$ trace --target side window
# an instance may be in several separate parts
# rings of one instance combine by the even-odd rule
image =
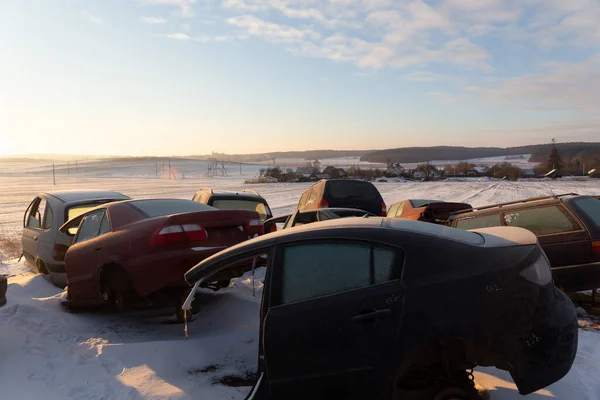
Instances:
[[[34,202],[31,207],[27,216],[26,222],[26,226],[31,228],[40,229],[44,228],[44,219],[46,211],[47,203],[45,199],[38,197]]]
[[[104,210],[99,210],[86,216],[82,221],[79,227],[74,243],[80,243],[94,238],[98,236],[100,229],[101,222],[105,212]]]
[[[544,207],[519,210],[504,213],[503,216],[506,225],[511,226],[521,227],[529,230],[538,236],[580,230],[581,228],[576,222],[572,221],[564,211],[560,207],[554,206],[548,206]]]
[[[53,210],[49,204],[46,205],[46,210],[45,215],[43,219],[43,223],[44,229],[48,229],[52,227],[53,222],[54,218]]]
[[[105,212],[101,223],[98,236],[111,232],[111,228],[109,219],[108,218],[108,213]]]
[[[307,212],[297,215],[293,222],[293,226],[298,226],[311,223],[317,222],[317,212]]]
[[[399,252],[385,248],[366,244],[332,242],[330,243],[317,243],[287,246],[283,250],[282,284],[281,304],[286,304],[338,293],[396,279],[400,275],[393,270],[395,254]]]
[[[499,214],[492,214],[483,216],[471,217],[458,220],[456,224],[456,228],[466,230],[484,228],[489,227],[502,226]]]
[[[318,217],[320,221],[323,221],[331,219],[331,218],[327,213],[323,212],[319,212],[319,216]]]

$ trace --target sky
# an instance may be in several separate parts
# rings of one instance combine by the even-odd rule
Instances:
[[[40,153],[106,155],[187,155],[317,149],[374,149],[433,145],[512,146],[559,141],[599,141],[600,133],[600,0],[129,0],[0,0],[0,155]]]

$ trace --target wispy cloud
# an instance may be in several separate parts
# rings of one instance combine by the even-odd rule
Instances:
[[[465,95],[457,95],[452,93],[444,92],[427,92],[426,95],[433,98],[446,103],[454,103],[465,99]]]
[[[179,9],[179,15],[183,17],[191,17],[195,15],[194,6],[197,0],[138,0],[140,3],[145,4],[163,5],[175,7]]]
[[[93,14],[86,11],[81,11],[81,16],[87,21],[92,24],[97,25],[103,25],[104,21],[99,17]]]
[[[191,39],[190,36],[184,33],[169,33],[171,34],[167,34],[164,36],[171,39],[180,40],[189,40]]]
[[[151,17],[142,17],[140,18],[143,23],[148,24],[164,24],[168,22],[168,20],[164,18],[160,17],[155,17],[149,16]]]

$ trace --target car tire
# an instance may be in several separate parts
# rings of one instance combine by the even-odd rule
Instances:
[[[113,303],[120,312],[128,310],[133,306],[135,298],[135,293],[131,283],[125,272],[122,270],[118,269],[111,272],[111,275],[108,281],[108,292],[103,295],[103,299],[108,301],[109,303]]]

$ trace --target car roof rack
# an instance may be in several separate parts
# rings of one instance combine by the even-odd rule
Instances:
[[[505,206],[542,200],[547,199],[556,199],[567,196],[577,196],[580,194],[574,193],[566,193],[562,194],[545,196],[535,196],[520,200],[502,203],[487,206],[479,207],[475,207],[468,209],[456,211],[449,214],[449,216],[452,216],[470,212],[477,211],[494,208],[501,208]]]

